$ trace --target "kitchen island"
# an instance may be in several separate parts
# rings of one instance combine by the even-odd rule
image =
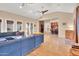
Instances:
[[[23,37],[19,39],[7,40],[6,42],[6,40],[2,42],[0,42],[0,56],[22,56],[27,55],[27,54],[35,49],[40,46],[41,43],[43,43],[43,38],[44,40],[43,34],[38,34],[40,35],[35,35],[28,37]]]

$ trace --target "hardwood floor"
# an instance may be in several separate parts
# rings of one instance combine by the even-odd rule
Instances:
[[[71,55],[70,51],[72,43],[73,44],[75,43],[67,39],[62,38],[58,38],[58,36],[57,35],[45,34],[44,41],[45,42],[41,44],[40,47],[39,47],[27,55],[28,56],[70,56]]]

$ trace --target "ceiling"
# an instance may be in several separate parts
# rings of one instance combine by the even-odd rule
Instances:
[[[1,10],[9,12],[14,13],[18,15],[25,16],[23,17],[28,17],[33,19],[37,19],[43,15],[39,12],[45,10],[47,10],[49,11],[44,14],[46,14],[54,12],[64,12],[73,13],[74,9],[76,5],[75,3],[24,3],[24,6],[22,8],[18,8],[23,4],[19,3],[0,3],[0,10]]]

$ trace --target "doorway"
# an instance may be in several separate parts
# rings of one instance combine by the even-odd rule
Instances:
[[[58,22],[51,22],[51,33],[54,34],[58,35]]]
[[[39,31],[42,33],[44,33],[44,21],[39,21]]]

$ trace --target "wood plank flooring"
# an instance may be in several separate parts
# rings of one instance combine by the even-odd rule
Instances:
[[[67,39],[61,38],[60,39],[57,35],[45,34],[44,41],[45,42],[41,44],[40,47],[39,47],[27,55],[28,56],[70,56],[71,55],[70,51],[72,43],[73,44],[75,43]]]

